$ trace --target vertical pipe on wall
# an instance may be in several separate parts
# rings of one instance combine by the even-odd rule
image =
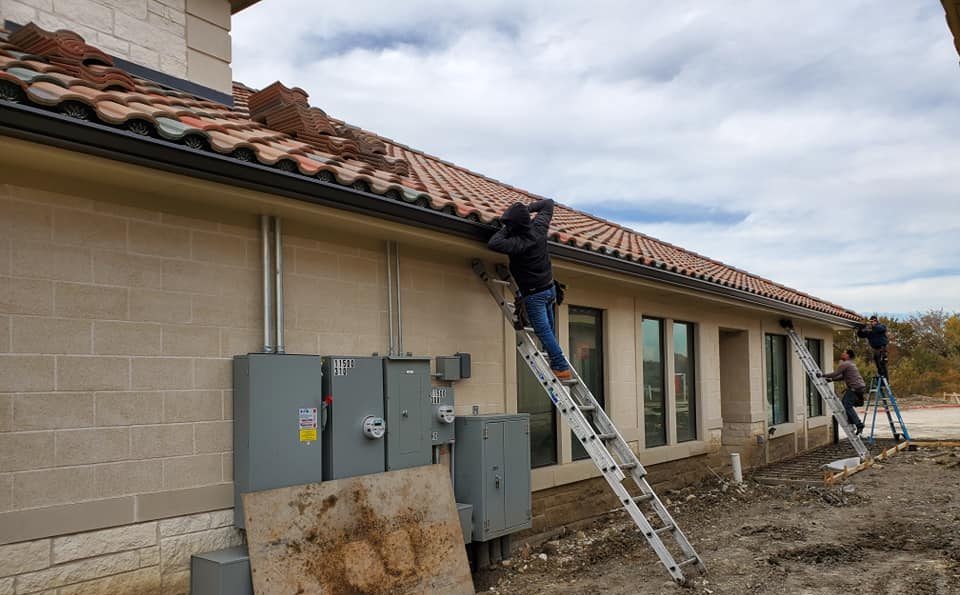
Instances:
[[[281,219],[275,216],[274,219],[275,282],[276,332],[276,353],[280,354],[285,353],[284,338],[284,311],[283,288],[283,261],[282,242]]]
[[[388,355],[392,356],[397,354],[396,347],[394,325],[394,307],[393,284],[393,273],[392,250],[393,242],[388,240],[386,244],[386,257],[388,304],[387,302],[388,325]]]
[[[261,214],[261,236],[263,277],[262,281],[263,297],[263,352],[272,353],[274,348],[273,344],[272,321],[273,314],[271,278],[270,235],[270,216]]]
[[[396,272],[395,278],[397,318],[397,348],[399,356],[404,354],[403,339],[402,313],[401,298],[401,285],[400,264],[399,245],[394,241],[395,268]]]

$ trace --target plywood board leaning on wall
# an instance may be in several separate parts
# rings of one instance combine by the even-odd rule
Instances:
[[[258,595],[323,594],[473,594],[473,586],[448,472],[439,464],[312,484],[244,494],[243,503],[254,589]]]

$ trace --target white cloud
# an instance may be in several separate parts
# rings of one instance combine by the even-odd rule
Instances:
[[[960,77],[941,8],[935,3],[890,2],[881,10],[866,0],[775,3],[758,0],[709,3],[686,1],[530,2],[429,0],[389,3],[362,0],[341,4],[269,0],[239,14],[234,21],[234,75],[254,87],[278,80],[307,89],[312,103],[343,119],[497,178],[575,206],[626,205],[618,219],[638,230],[861,311],[910,311],[932,307],[960,309],[957,284],[960,220],[956,204]],[[662,204],[684,217],[648,217]],[[714,213],[747,213],[746,219],[710,219]],[[631,221],[632,211],[647,213],[645,220]]]

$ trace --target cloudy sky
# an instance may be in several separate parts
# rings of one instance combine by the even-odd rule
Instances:
[[[234,17],[234,78],[258,88],[277,80],[306,89],[312,103],[337,117],[483,173],[862,312],[909,312],[931,308],[960,309],[960,116],[960,70],[939,3],[932,0],[687,1],[439,0],[320,2],[266,0]]]

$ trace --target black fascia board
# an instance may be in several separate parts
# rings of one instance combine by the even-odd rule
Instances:
[[[118,161],[266,193],[428,229],[485,243],[494,230],[493,226],[443,212],[343,186],[296,173],[286,172],[254,162],[245,162],[212,152],[198,150],[161,139],[143,136],[95,122],[79,120],[28,105],[0,101],[0,134]],[[853,322],[848,319],[625,259],[551,241],[550,252],[560,258],[598,268],[731,299],[832,324],[853,327]]]

